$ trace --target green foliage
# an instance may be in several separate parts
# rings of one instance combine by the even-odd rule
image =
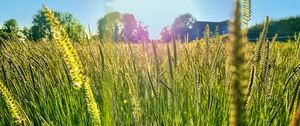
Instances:
[[[114,42],[121,41],[134,42],[149,41],[149,36],[147,28],[147,26],[143,26],[141,22],[138,22],[135,18],[133,14],[127,14],[129,13],[121,14],[118,12],[113,12],[106,14],[104,17],[99,20],[98,21],[98,32],[100,39],[105,41],[108,42]]]
[[[30,38],[30,29],[26,27],[22,27],[24,28],[21,30],[21,32],[27,40],[28,39]]]
[[[193,32],[189,32],[193,27],[194,23],[196,22],[196,18],[191,15],[192,14],[187,13],[185,14],[179,15],[175,20],[171,26],[172,31],[173,33],[176,37],[180,37],[181,41],[184,41],[186,36],[189,34],[195,33]]]
[[[57,17],[62,26],[64,26],[66,29],[67,33],[70,38],[72,42],[80,42],[85,36],[84,26],[79,23],[79,21],[74,18],[72,14],[59,12],[58,11],[54,11],[55,17]],[[37,41],[44,39],[52,39],[50,27],[50,25],[46,23],[45,17],[42,13],[42,11],[38,11],[38,13],[34,16],[33,21],[33,25],[30,29],[30,39]]]
[[[10,39],[14,39],[13,38],[18,36],[19,30],[18,24],[16,20],[14,19],[10,19],[6,21],[5,21],[2,28],[0,30],[0,45],[2,42],[3,44],[5,40],[6,41]]]
[[[107,14],[104,17],[99,20],[98,21],[97,26],[98,24],[98,33],[100,38],[107,41],[116,41],[118,40],[118,36],[120,36],[119,29],[121,23],[120,18],[121,18],[121,14],[118,12],[111,12]]]
[[[280,39],[281,36],[286,37],[288,37],[293,38],[294,34],[299,32],[300,30],[300,16],[295,16],[297,17],[292,17],[276,20],[271,20],[269,24],[267,36],[265,36],[269,39],[270,39],[277,33]],[[259,37],[259,35],[262,30],[263,26],[263,24],[257,24],[249,28],[248,33],[248,37],[251,39],[255,39]]]
[[[2,31],[10,34],[17,34],[17,33],[19,29],[17,22],[15,19],[10,19],[6,21],[3,26]]]

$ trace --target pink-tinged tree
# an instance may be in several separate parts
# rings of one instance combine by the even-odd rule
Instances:
[[[171,27],[167,26],[165,27],[163,27],[162,31],[160,33],[160,40],[163,42],[170,42],[172,39],[172,32]]]
[[[137,34],[136,36],[137,28],[137,22],[133,14],[127,14],[127,13],[122,15],[121,20],[123,25],[123,29],[122,36],[123,41],[136,42],[137,40]]]
[[[136,34],[138,42],[142,42],[142,41],[146,42],[150,41],[149,37],[149,33],[147,29],[149,27],[147,26],[142,26],[144,25],[140,22],[139,21],[137,28],[137,32],[136,33],[138,34]]]
[[[123,14],[121,18],[122,26],[121,31],[121,37],[123,41],[134,42],[150,41],[149,38],[149,33],[147,29],[147,26],[145,26],[140,22],[138,23],[134,16],[135,15],[129,14]]]

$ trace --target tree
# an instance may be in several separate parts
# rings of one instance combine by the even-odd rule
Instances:
[[[60,20],[61,24],[65,26],[67,32],[69,37],[70,37],[73,42],[80,42],[84,37],[86,35],[84,30],[84,26],[80,24],[78,20],[73,17],[72,14],[66,13],[62,13],[59,20]]]
[[[174,35],[177,37],[179,36],[182,42],[183,41],[184,41],[186,36],[190,36],[188,35],[193,33],[191,32],[190,32],[193,27],[194,23],[196,22],[196,18],[194,18],[191,14],[187,13],[186,14],[180,15],[177,17],[171,27],[171,29]]]
[[[142,41],[146,42],[150,41],[149,37],[149,33],[147,29],[149,27],[147,26],[143,26],[143,25],[140,21],[137,26],[137,32],[136,37],[137,35],[137,41],[141,42]]]
[[[125,41],[134,42],[149,41],[149,34],[147,28],[147,26],[142,26],[144,25],[140,22],[138,23],[133,14],[131,14],[125,13],[127,14],[123,14],[121,18],[122,25],[121,36],[122,40]]]
[[[141,22],[137,23],[137,21],[134,16],[135,15],[129,14],[121,14],[118,12],[112,12],[107,14],[102,18],[98,21],[98,31],[100,39],[102,39],[106,41],[113,41],[115,42],[121,40],[121,41],[136,42],[145,41],[149,41],[149,34],[147,28],[147,26],[144,26]]]
[[[30,28],[29,33],[30,39],[34,41],[38,41],[44,38],[46,39],[51,38],[51,33],[50,24],[47,23],[46,18],[43,14],[41,10],[35,15],[34,14],[33,22],[31,23],[34,25]],[[60,16],[58,12],[54,12],[56,17]]]
[[[30,29],[26,27],[24,27],[21,31],[21,32],[27,40],[28,39],[30,38]]]
[[[121,19],[123,26],[122,39],[126,41],[135,42],[137,42],[138,38],[137,40],[137,22],[134,16],[135,15],[129,14],[123,14],[121,18]]]
[[[0,41],[1,41],[0,43],[3,43],[4,40],[7,40],[12,37],[18,37],[19,28],[18,25],[17,21],[14,19],[10,19],[6,21],[5,21],[3,26],[1,30],[0,31]]]
[[[66,28],[69,38],[74,42],[78,42],[83,39],[83,38],[85,34],[84,30],[84,26],[80,24],[78,20],[74,18],[72,14],[67,13],[63,13],[56,11],[54,11],[54,13],[57,18],[62,26]],[[34,16],[33,23],[32,21],[33,25],[30,29],[29,33],[30,39],[35,40],[33,41],[38,41],[42,39],[51,39],[51,31],[50,26],[47,22],[46,19],[41,10]]]
[[[170,42],[172,39],[172,34],[171,27],[163,27],[162,31],[160,33],[160,40],[164,42]]]
[[[119,28],[121,24],[120,17],[121,19],[121,14],[118,12],[113,12],[106,14],[104,17],[99,20],[98,21],[98,32],[100,39],[103,39],[107,41],[114,41],[114,42],[118,41],[118,37],[120,36],[120,28]]]
[[[2,27],[2,31],[10,34],[17,34],[17,33],[19,29],[17,22],[15,19],[11,19],[7,20],[4,24],[3,29]]]

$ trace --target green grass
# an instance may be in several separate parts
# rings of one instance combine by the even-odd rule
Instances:
[[[229,125],[229,104],[230,74],[228,68],[228,43],[222,43],[210,42],[209,66],[205,65],[205,42],[199,40],[193,43],[175,44],[130,44],[123,43],[117,44],[107,43],[101,44],[92,39],[89,43],[84,41],[74,44],[85,70],[85,75],[89,77],[95,99],[100,109],[102,125],[225,125]],[[25,43],[14,41],[1,46],[0,78],[18,103],[29,124],[36,125],[92,125],[92,120],[88,112],[83,89],[79,91],[73,88],[68,69],[57,48],[52,41],[38,43],[30,42]],[[284,43],[276,42],[270,44],[270,55],[268,63],[272,69],[267,74],[271,79],[261,82],[260,77],[261,68],[255,70],[255,76],[250,100],[246,106],[249,125],[288,125],[299,103],[300,63],[300,58],[297,52],[299,43]],[[141,118],[135,122],[128,86],[127,75],[131,78],[138,96],[138,100],[141,110]],[[6,107],[5,103],[1,97],[0,102],[0,125],[13,125],[14,121]],[[245,48],[246,53],[245,58],[247,62],[255,55],[255,44],[248,42]],[[251,61],[249,67],[245,67],[245,73],[250,77],[252,66]],[[261,50],[265,52],[265,44]],[[200,88],[196,90],[197,84]]]

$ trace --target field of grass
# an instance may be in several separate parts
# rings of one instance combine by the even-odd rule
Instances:
[[[208,125],[229,125],[229,96],[230,76],[228,65],[227,43],[210,42],[209,55],[205,54],[205,47],[202,41],[183,44],[113,44],[109,43],[101,44],[96,41],[75,44],[76,49],[83,64],[85,73],[90,79],[94,95],[101,112],[101,120],[103,125],[131,125],[135,123],[146,125],[178,125],[182,124],[193,125],[203,124]],[[66,64],[52,42],[46,42],[34,43],[10,42],[1,47],[1,79],[19,104],[18,105],[28,121],[35,125],[91,125],[91,120],[87,111],[84,93],[73,88]],[[250,125],[286,125],[290,120],[295,107],[299,103],[300,63],[297,43],[283,43],[275,42],[270,44],[270,55],[268,65],[267,80],[261,81],[260,77],[262,69],[255,69],[255,73],[253,85],[247,106],[248,117]],[[0,113],[0,125],[12,125],[13,121],[1,98]],[[130,90],[134,90],[137,104],[139,104],[141,117],[136,121],[133,111]],[[247,62],[255,55],[255,44],[248,43],[245,49]],[[250,77],[252,66],[251,61],[243,71]],[[208,65],[204,60],[208,55]],[[261,57],[265,57],[264,48]],[[129,89],[130,82],[134,89]]]
[[[70,125],[82,126],[89,125],[154,125],[243,125],[288,125],[294,117],[296,123],[300,112],[297,107],[300,102],[299,88],[300,84],[300,45],[299,40],[286,43],[264,40],[265,32],[257,43],[245,42],[240,29],[240,18],[236,16],[231,29],[230,41],[222,42],[219,37],[208,39],[198,40],[191,43],[183,43],[174,41],[168,44],[164,43],[148,43],[132,44],[124,42],[117,43],[101,42],[93,39],[71,44],[64,29],[60,27],[52,12],[44,6],[43,11],[51,26],[54,38],[52,41],[36,42],[25,42],[17,40],[8,41],[0,46],[0,89],[2,98],[0,100],[0,125],[41,125],[45,126]],[[237,8],[235,15],[240,15]]]

